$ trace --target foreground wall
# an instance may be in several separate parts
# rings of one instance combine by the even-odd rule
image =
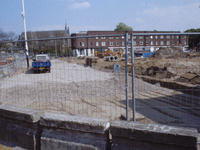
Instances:
[[[197,149],[197,145],[198,133],[196,129],[188,128],[181,128],[155,124],[145,124],[123,121],[115,121],[110,124],[109,120],[85,117],[81,117],[61,114],[49,113],[45,113],[41,111],[0,104],[0,148],[7,149],[15,149],[42,150],[57,149],[55,150],[64,149],[104,149],[123,149],[146,150],[150,149],[159,150],[168,150],[166,149],[175,150],[193,150]]]

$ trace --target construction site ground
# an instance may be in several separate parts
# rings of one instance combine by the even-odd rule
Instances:
[[[105,61],[105,59],[98,59],[96,63],[92,64],[92,67],[86,65],[86,58],[62,57],[64,58],[54,59],[52,61],[52,68],[51,73],[42,73],[34,74],[32,69],[23,68],[13,75],[3,79],[0,84],[1,100],[3,104],[11,105],[42,110],[73,115],[103,118],[107,118],[112,121],[118,119],[126,119],[126,97],[125,74],[125,64],[124,57],[115,62]],[[188,54],[184,56],[175,53],[175,57],[164,57],[157,58],[156,53],[150,58],[134,59],[135,75],[134,81],[135,85],[136,113],[136,121],[147,123],[158,123],[170,125],[178,125],[197,128],[200,133],[200,98],[198,95],[199,91],[198,89],[199,85],[200,57],[194,53],[193,56]],[[132,105],[132,88],[131,67],[129,67],[128,87],[129,103],[129,117],[131,121],[133,116]],[[121,68],[120,72],[114,72],[113,67],[114,64],[120,64]],[[174,83],[178,84],[178,88],[174,87]],[[182,89],[183,85],[185,85],[187,90]],[[166,82],[166,87],[162,84]],[[168,83],[173,83],[172,85]]]

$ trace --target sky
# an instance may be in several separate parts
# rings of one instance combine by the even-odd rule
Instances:
[[[113,31],[118,23],[122,22],[131,27],[136,31],[151,31],[155,30],[160,31],[179,31],[183,32],[188,29],[195,28],[200,28],[200,0],[24,0],[26,25],[27,31],[36,31],[59,30],[65,30],[65,20],[70,29],[70,33],[76,33],[80,31],[98,30],[108,30]],[[0,0],[0,28],[5,32],[14,31],[18,35],[24,31],[23,20],[21,13],[22,11],[22,0]]]

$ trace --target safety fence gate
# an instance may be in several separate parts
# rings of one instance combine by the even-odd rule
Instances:
[[[82,36],[54,38],[40,39],[33,39],[27,40],[29,48],[29,61],[30,67],[27,69],[25,53],[9,50],[7,54],[1,53],[1,61],[10,62],[0,66],[2,70],[6,70],[9,66],[13,66],[12,74],[2,75],[0,87],[1,101],[4,104],[65,114],[101,118],[107,118],[112,121],[118,119],[148,123],[156,123],[181,126],[194,127],[200,131],[200,100],[199,96],[200,72],[200,52],[192,50],[190,51],[184,49],[183,45],[188,44],[184,36],[193,35],[200,35],[200,33],[137,33],[125,34]],[[35,58],[36,54],[43,54],[47,54],[51,62],[51,71],[47,73],[43,71],[35,73],[31,65]],[[14,41],[22,48],[25,41]],[[72,43],[71,48],[67,45],[70,41]],[[10,57],[4,58],[5,54]],[[9,41],[2,44],[11,43]]]
[[[200,132],[200,85],[199,87],[200,81],[200,53],[198,49],[185,50],[183,44],[188,44],[188,41],[183,40],[189,35],[200,35],[200,33],[146,33],[144,34],[131,34],[131,39],[129,42],[126,37],[126,100],[126,119],[129,120],[129,108],[133,109],[133,121],[138,121],[146,123],[155,123],[187,127],[192,127],[197,128]],[[143,50],[137,51],[137,42],[141,42],[137,39],[141,39],[144,38],[146,46],[151,47],[158,45],[173,45],[171,46],[162,46],[147,53]],[[132,96],[128,90],[128,75],[132,75]],[[128,49],[130,43],[131,45],[131,60],[128,60]],[[138,57],[134,56],[138,55]]]

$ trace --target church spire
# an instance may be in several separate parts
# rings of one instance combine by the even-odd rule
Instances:
[[[66,18],[65,21],[65,30],[67,30]]]

